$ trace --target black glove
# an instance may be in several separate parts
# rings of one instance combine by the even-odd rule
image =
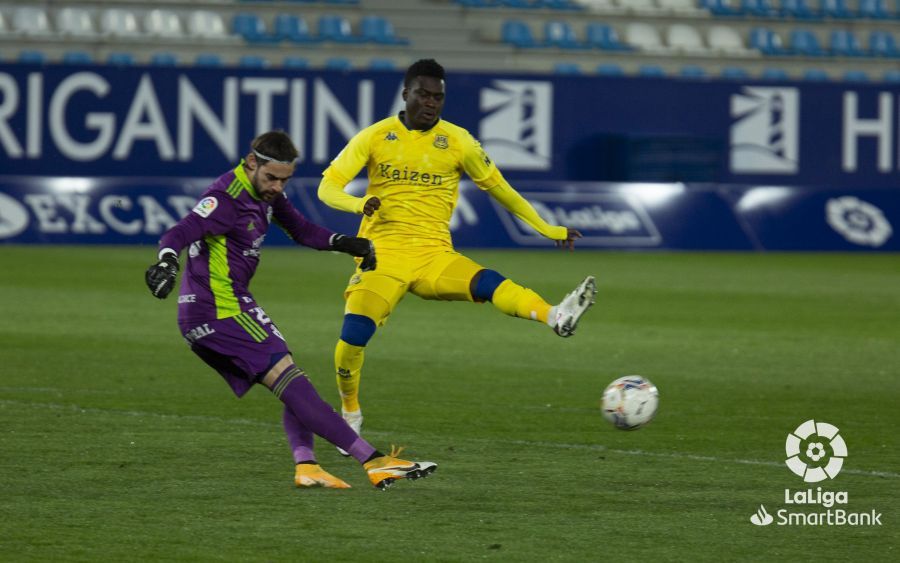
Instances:
[[[145,276],[146,283],[152,294],[159,299],[165,299],[174,287],[177,274],[179,267],[178,258],[176,252],[165,252],[158,262],[147,269]]]
[[[365,271],[376,270],[376,257],[374,245],[369,239],[358,237],[351,237],[340,234],[336,234],[332,237],[331,244],[331,248],[337,251],[346,253],[356,257],[361,257],[360,270]]]

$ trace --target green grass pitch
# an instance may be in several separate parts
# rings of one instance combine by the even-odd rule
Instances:
[[[191,354],[175,328],[175,299],[155,301],[143,286],[143,271],[154,256],[153,248],[0,247],[0,293],[4,307],[0,331],[0,559],[14,561],[83,560],[404,561],[724,561],[900,560],[900,262],[896,255],[471,251],[466,254],[556,301],[587,273],[598,276],[599,298],[572,339],[560,339],[545,326],[504,316],[488,305],[428,302],[409,295],[369,345],[363,379],[364,434],[380,449],[403,444],[409,457],[438,462],[434,476],[379,492],[369,485],[361,469],[322,440],[316,443],[322,465],[354,486],[349,490],[296,490],[277,400],[261,387],[237,401],[219,377]],[[353,265],[345,255],[268,247],[253,286],[254,294],[285,335],[297,359],[326,399],[337,405],[331,360],[343,313],[341,293]],[[837,425],[850,450],[840,476],[818,485],[850,494],[845,510],[882,512],[882,527],[755,526],[748,520],[762,503],[772,513],[784,507],[784,491],[809,488],[784,465],[785,435],[810,417]],[[627,373],[645,375],[660,387],[661,407],[654,423],[636,432],[620,432],[603,421],[597,404],[606,383]]]

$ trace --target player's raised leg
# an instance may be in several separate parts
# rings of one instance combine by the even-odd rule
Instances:
[[[551,306],[537,293],[510,280],[493,270],[483,269],[474,275],[470,284],[470,289],[475,300],[492,302],[497,309],[509,315],[539,321],[549,325],[559,336],[568,337],[574,333],[580,319],[595,300],[596,286],[592,275],[586,278],[557,305]]]
[[[470,287],[473,298],[477,301],[487,301],[493,303],[496,308],[508,315],[547,323],[552,307],[537,293],[506,278],[494,270],[482,269],[471,278]]]
[[[567,294],[559,304],[551,308],[548,323],[560,337],[568,337],[573,335],[580,319],[587,309],[594,304],[597,291],[594,276],[587,276],[576,288]]]

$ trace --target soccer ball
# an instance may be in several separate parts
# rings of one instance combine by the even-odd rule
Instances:
[[[603,394],[602,401],[602,411],[603,417],[617,428],[624,430],[635,430],[648,424],[654,417],[658,408],[659,396],[656,386],[644,377],[631,375],[617,379],[608,385]]]

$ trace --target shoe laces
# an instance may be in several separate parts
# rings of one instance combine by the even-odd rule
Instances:
[[[399,447],[392,444],[391,447],[391,451],[389,455],[391,457],[395,458],[399,457],[399,456],[405,448],[403,446],[399,446]]]

